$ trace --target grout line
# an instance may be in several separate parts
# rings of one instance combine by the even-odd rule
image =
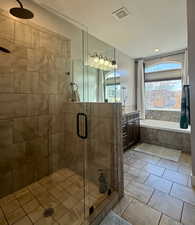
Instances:
[[[164,175],[167,169],[164,167],[164,171],[161,177],[164,178]]]
[[[161,214],[158,224],[159,225],[160,225],[163,215],[162,211]]]
[[[182,222],[183,213],[184,209],[184,202],[183,200],[182,210],[181,211],[180,220],[178,221]]]
[[[156,189],[155,190],[154,187],[151,195],[146,204],[147,205],[148,205],[154,194],[156,190]]]
[[[171,192],[173,187],[174,182],[173,181],[169,192],[168,195],[171,196]]]
[[[6,216],[6,215],[2,207],[0,205],[0,210],[1,210],[5,220],[7,223],[8,225],[9,223]]]

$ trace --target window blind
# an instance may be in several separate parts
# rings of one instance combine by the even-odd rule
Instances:
[[[145,73],[145,82],[159,81],[168,80],[172,80],[181,79],[181,70],[179,69],[180,70],[175,70],[163,71],[159,72]]]

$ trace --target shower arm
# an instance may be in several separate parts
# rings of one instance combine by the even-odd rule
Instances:
[[[20,6],[22,9],[23,7],[23,5],[20,0],[16,0]]]

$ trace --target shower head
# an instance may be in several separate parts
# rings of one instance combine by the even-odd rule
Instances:
[[[4,53],[10,53],[10,51],[6,48],[0,46],[0,51],[2,51]]]
[[[31,19],[35,16],[34,15],[30,10],[24,8],[21,2],[19,1],[21,0],[15,0],[19,3],[20,7],[11,8],[10,10],[10,14],[11,14],[16,17],[22,19]]]

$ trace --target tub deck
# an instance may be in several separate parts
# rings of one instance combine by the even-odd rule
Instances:
[[[158,145],[169,148],[180,150],[184,152],[191,152],[191,142],[190,138],[191,134],[191,128],[186,129],[182,129],[179,127],[179,123],[166,121],[154,120],[141,120],[140,123],[141,128],[140,137],[142,142],[150,144]]]

